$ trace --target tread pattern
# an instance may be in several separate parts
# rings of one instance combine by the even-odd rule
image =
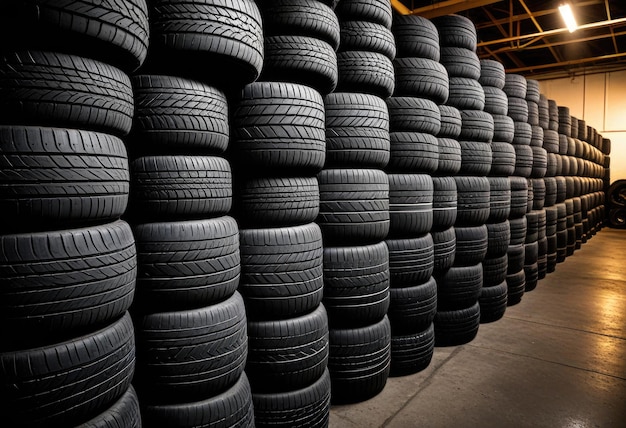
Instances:
[[[396,85],[394,93],[395,96],[414,96],[429,99],[438,104],[443,104],[448,100],[450,88],[448,76],[447,72],[444,66],[438,62],[425,58],[407,57],[409,58],[395,58],[393,65],[395,71]]]
[[[70,222],[75,225],[88,222],[112,220],[123,214],[127,206],[130,176],[126,150],[123,142],[115,136],[87,131],[53,128],[10,126],[0,126],[0,209],[6,222],[1,228],[11,227],[11,231],[20,230],[31,230],[37,227],[62,226]]]
[[[384,98],[391,96],[395,89],[394,68],[390,59],[386,56],[377,52],[357,51],[347,51],[337,54],[337,58],[339,73],[339,78],[337,87],[337,91],[368,93]]]
[[[390,133],[390,160],[387,167],[387,171],[400,172],[431,173],[437,171],[439,164],[439,144],[437,138],[428,133],[414,132],[408,132],[394,132]]]
[[[439,35],[436,27],[431,21],[423,17],[415,15],[403,15],[395,14],[393,20],[392,31],[396,38],[397,54],[398,57],[417,57],[430,59],[439,63],[440,57],[440,50]]]
[[[87,58],[59,53],[39,51],[20,51],[3,55],[0,61],[0,122],[7,124],[37,125],[95,130],[120,135],[125,135],[131,130],[134,104],[130,78],[120,70],[110,65]]]
[[[389,186],[389,195],[390,227],[389,236],[412,236],[421,235],[427,233],[431,230],[433,223],[433,181],[430,175],[424,174],[388,174]]]
[[[437,308],[437,283],[433,277],[429,277],[422,283],[418,285],[411,285],[407,287],[395,288],[390,289],[391,299],[391,303],[388,315],[391,323],[392,331],[392,337],[398,335],[417,332],[427,328],[432,324]]]
[[[408,131],[426,133],[436,135],[440,132],[441,126],[441,116],[439,108],[435,103],[427,99],[412,97],[392,97],[387,100],[387,104],[390,118],[390,131]]]
[[[343,51],[365,51],[376,52],[384,55],[391,60],[395,59],[396,53],[396,47],[394,37],[390,29],[380,24],[364,21],[343,21],[341,24],[341,38],[340,49]]]
[[[389,249],[389,264],[391,283],[392,288],[399,288],[421,284],[429,280],[433,273],[434,265],[434,242],[432,237],[428,232],[424,235],[416,238],[409,238],[387,239],[386,242]]]

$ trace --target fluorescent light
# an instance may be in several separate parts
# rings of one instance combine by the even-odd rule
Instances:
[[[559,11],[570,33],[576,31],[577,27],[577,23],[572,11],[570,4],[566,3],[566,4],[559,6]]]

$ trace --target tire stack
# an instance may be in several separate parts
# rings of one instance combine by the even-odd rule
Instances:
[[[508,253],[507,285],[508,289],[507,305],[511,306],[520,302],[526,287],[526,273],[524,268],[526,264],[527,224],[527,213],[532,206],[532,187],[529,187],[529,178],[532,172],[533,160],[533,151],[530,145],[532,137],[532,128],[528,121],[528,104],[526,100],[527,80],[521,75],[506,73],[505,78],[505,84],[503,89],[508,98],[508,115],[513,121],[513,135],[512,142],[515,153],[515,165],[514,174],[510,177],[511,193],[511,204],[509,220],[511,237]],[[532,243],[529,249],[533,249]]]
[[[324,168],[318,175],[320,186],[320,211],[318,219],[322,232],[324,245],[324,301],[328,308],[330,331],[330,352],[328,365],[332,388],[332,402],[337,403],[359,402],[377,395],[385,387],[390,368],[391,332],[387,311],[389,304],[389,254],[384,240],[389,230],[389,181],[383,169],[389,160],[389,114],[384,100],[392,94],[394,85],[392,61],[396,50],[391,30],[391,5],[385,1],[346,0],[339,3],[336,10],[341,30],[338,57],[339,83],[336,92],[325,97],[327,156]]]
[[[122,138],[130,131],[133,114],[133,98],[129,75],[145,60],[148,40],[147,6],[145,2],[90,2],[51,4],[44,2],[32,7],[12,3],[0,5],[0,35],[4,41],[0,62],[0,159],[2,225],[0,229],[0,306],[1,310],[0,344],[0,410],[4,426],[142,426],[137,397],[131,385],[135,364],[135,335],[128,310],[134,297],[137,268],[135,243],[130,226],[119,217],[126,211],[129,194],[129,167],[127,151]],[[127,33],[124,27],[133,27],[133,33]]]
[[[560,249],[561,255],[560,260],[564,261],[566,257],[573,255],[575,249],[576,239],[574,199],[577,184],[579,185],[576,175],[578,174],[578,164],[573,154],[575,154],[575,141],[572,137],[572,120],[569,108],[564,106],[558,106],[560,143],[560,149],[562,165],[561,173],[564,177],[565,183],[565,195],[566,199],[564,200],[565,210],[566,233],[562,234]]]
[[[227,7],[215,1],[196,1],[164,0],[151,3],[151,50],[145,67],[133,79],[137,113],[129,145],[133,154],[131,166],[131,201],[128,218],[133,222],[138,251],[138,292],[133,308],[133,316],[137,331],[137,374],[134,381],[142,403],[142,416],[146,425],[177,427],[206,426],[221,423],[230,426],[254,426],[254,415],[250,385],[244,372],[248,350],[246,307],[238,289],[241,268],[238,225],[230,215],[233,204],[233,187],[231,165],[224,155],[230,140],[227,92],[239,90],[244,83],[256,80],[261,69],[263,41],[260,12],[253,2],[236,0]],[[223,60],[222,69],[234,78],[228,84],[213,72],[197,73],[200,63]]]
[[[235,216],[240,224],[241,278],[239,289],[244,298],[248,319],[249,350],[246,371],[251,385],[256,426],[323,426],[328,424],[331,386],[328,369],[329,345],[328,316],[321,301],[323,293],[323,250],[321,229],[315,222],[320,210],[321,188],[317,176],[325,161],[325,113],[323,96],[335,89],[338,79],[336,52],[339,41],[339,25],[334,11],[323,2],[308,0],[259,1],[264,24],[265,58],[260,81],[246,85],[234,105],[232,117],[233,143],[231,155],[235,172]]]
[[[433,323],[437,302],[437,287],[432,275],[434,270],[434,242],[430,233],[433,226],[434,179],[430,176],[437,171],[439,160],[438,142],[436,136],[441,130],[441,117],[438,103],[443,103],[447,95],[445,91],[446,76],[444,67],[439,63],[439,44],[437,30],[433,23],[424,18],[416,16],[394,16],[393,28],[398,48],[398,56],[394,62],[397,72],[395,93],[387,102],[390,117],[391,155],[387,168],[390,188],[390,231],[386,243],[389,250],[391,284],[389,316],[392,334],[391,347],[391,374],[397,376],[415,373],[427,367],[432,359],[435,338]],[[425,77],[428,73],[440,79],[441,85],[428,85]]]
[[[543,129],[540,125],[539,114],[540,90],[538,80],[526,80],[526,101],[528,109],[528,123],[531,129],[530,148],[532,152],[532,167],[528,184],[529,190],[527,221],[527,231],[525,247],[525,260],[524,264],[525,276],[525,291],[530,291],[536,288],[540,273],[545,277],[547,263],[546,213],[544,209],[546,193],[546,188],[544,178],[547,171],[547,151],[543,148],[544,140],[544,134]]]
[[[437,274],[437,311],[434,321],[436,346],[458,345],[472,341],[478,331],[480,320],[480,306],[478,300],[481,294],[483,279],[482,261],[486,258],[488,246],[488,232],[486,224],[490,209],[490,184],[486,176],[491,169],[492,155],[490,144],[494,133],[494,123],[491,115],[483,111],[485,104],[485,93],[479,81],[481,71],[480,62],[476,54],[477,35],[473,23],[467,18],[457,15],[448,15],[433,20],[439,31],[441,50],[441,62],[446,67],[449,77],[449,95],[446,104],[459,110],[462,124],[459,139],[461,150],[461,165],[459,173],[455,178],[457,193],[457,214],[454,226],[456,241],[456,248],[453,266]]]
[[[543,147],[546,151],[547,155],[547,163],[546,174],[543,180],[545,189],[544,207],[546,218],[545,264],[545,275],[544,273],[543,264],[539,270],[539,279],[543,278],[547,273],[554,272],[556,266],[557,250],[557,231],[558,211],[555,205],[557,201],[558,194],[557,181],[556,176],[559,158],[559,145],[558,122],[555,122],[551,119],[548,99],[541,93],[539,103],[539,125],[543,130]],[[543,254],[544,247],[540,245],[541,254]]]
[[[511,204],[511,192],[509,176],[513,174],[515,169],[515,151],[511,144],[514,133],[512,120],[508,115],[508,103],[507,96],[503,89],[505,82],[505,70],[501,63],[491,60],[481,60],[481,76],[479,81],[483,87],[485,94],[485,112],[491,114],[494,122],[494,136],[491,144],[492,152],[492,166],[488,178],[490,185],[490,214],[487,222],[488,240],[487,257],[482,261],[483,271],[483,285],[479,301],[480,305],[481,323],[497,321],[503,316],[506,310],[508,289],[506,279],[508,264],[508,258],[507,254],[511,239],[509,219]]]

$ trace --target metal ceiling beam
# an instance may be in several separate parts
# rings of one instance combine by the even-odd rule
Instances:
[[[613,44],[615,51],[615,53],[619,53],[619,51],[616,39],[614,32],[612,28],[610,28]],[[608,21],[609,20],[613,19],[611,17],[610,8],[608,0],[605,0],[605,5],[607,17]]]
[[[497,3],[502,0],[449,0],[445,1],[439,2],[430,5],[410,10],[410,14],[418,15],[430,19],[449,14],[453,14],[491,4]],[[393,6],[394,3],[401,3],[397,0],[391,0]]]
[[[514,64],[519,67],[523,66],[523,63],[514,55],[509,52],[504,52]],[[496,54],[490,51],[488,47],[483,47],[489,54],[495,58],[500,62],[502,62]],[[503,36],[506,37],[507,33],[502,25],[498,25],[497,27]],[[493,16],[489,10],[485,8],[483,8],[484,13],[492,20]]]
[[[577,59],[577,60],[564,61],[556,63],[544,64],[539,65],[515,68],[505,70],[509,73],[517,73],[529,71],[542,70],[552,68],[563,68],[576,65],[599,61],[611,60],[626,57],[626,53],[619,53],[615,54],[612,54],[600,56]]]
[[[514,51],[532,50],[545,49],[551,46],[560,46],[570,44],[579,43],[603,39],[613,37],[626,36],[626,31],[621,32],[614,33],[612,34],[608,33],[600,35],[581,38],[571,39],[559,41],[537,46],[508,46],[504,47],[491,51],[492,50],[487,51],[490,55],[482,55],[484,58],[493,54],[499,54]],[[487,46],[483,48],[488,49]]]
[[[391,0],[391,5],[393,9],[397,12],[402,15],[407,15],[411,14],[411,10],[398,0]]]
[[[550,36],[569,32],[567,28],[560,28],[541,32],[493,40],[479,42],[477,46],[480,47],[511,42],[512,41],[518,41],[540,37]],[[626,18],[617,18],[619,19],[607,20],[578,26],[578,31],[609,26],[621,25],[626,25]]]
[[[541,26],[535,17],[534,17],[532,12],[526,4],[524,0],[518,0],[524,9],[530,16],[531,21],[532,21],[535,26],[540,32],[544,32],[543,28]],[[558,62],[562,61],[562,58],[561,58],[553,47],[549,46],[548,48],[555,59]],[[544,38],[544,44],[548,42]]]
[[[516,15],[510,14],[508,17],[495,20],[491,22],[487,22],[481,23],[476,24],[476,28],[479,30],[483,28],[487,28],[492,27],[498,25],[508,24],[510,22],[516,22],[525,20],[530,19],[530,14],[522,14]],[[603,3],[603,0],[588,0],[590,1],[578,2],[575,5],[578,10],[579,8],[597,5]],[[554,8],[555,9],[549,9],[541,10],[533,12],[534,17],[539,17],[558,13],[558,9]]]

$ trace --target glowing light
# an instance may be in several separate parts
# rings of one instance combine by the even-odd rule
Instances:
[[[572,10],[570,4],[566,4],[559,6],[559,11],[570,33],[575,32],[578,26]]]

